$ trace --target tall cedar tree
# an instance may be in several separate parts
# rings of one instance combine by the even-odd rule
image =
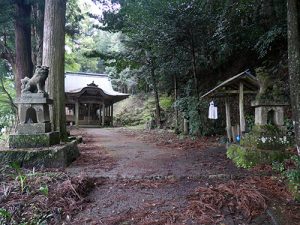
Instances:
[[[299,14],[300,6],[299,0],[287,0],[288,10],[288,56],[289,68],[290,90],[290,95],[293,115],[294,127],[295,131],[296,143],[299,156],[300,154],[300,22],[300,18]]]
[[[15,84],[16,86],[17,96],[19,96],[21,91],[21,79],[26,76],[31,78],[33,71],[33,65],[31,55],[31,4],[26,1],[18,0],[16,3],[16,10],[15,33],[15,37],[16,57],[16,61],[15,59],[16,65]]]
[[[47,82],[47,90],[50,96],[54,101],[53,109],[51,113],[52,119],[54,126],[54,130],[60,131],[61,139],[65,139],[67,135],[66,130],[65,102],[64,79],[64,57],[65,49],[64,51],[65,41],[65,24],[66,4],[66,0],[46,0],[45,3],[44,29],[43,48],[43,65],[50,67],[49,74]]]

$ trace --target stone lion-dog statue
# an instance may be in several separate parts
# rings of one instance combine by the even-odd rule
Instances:
[[[33,76],[32,77],[32,78],[25,77],[24,79],[21,79],[21,87],[22,93],[45,93],[45,82],[48,76],[49,71],[49,67],[43,66],[37,66]]]

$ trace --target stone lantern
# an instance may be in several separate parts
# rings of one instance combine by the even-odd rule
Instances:
[[[269,101],[267,101],[269,102],[256,100],[251,103],[251,106],[255,108],[255,125],[261,126],[265,125],[270,124],[277,126],[280,130],[285,130],[284,123],[284,106],[288,106],[288,104],[286,103],[280,103]]]

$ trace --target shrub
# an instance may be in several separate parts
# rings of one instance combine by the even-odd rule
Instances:
[[[214,127],[207,117],[207,111],[209,103],[207,101],[203,100],[199,100],[198,98],[194,97],[185,97],[178,99],[174,104],[177,109],[184,114],[185,118],[187,118],[189,121],[190,134],[195,135],[209,135],[213,133],[215,133]]]
[[[247,168],[251,168],[259,164],[270,164],[275,161],[277,161],[281,162],[288,157],[288,153],[287,153],[283,151],[273,151],[263,150],[253,149],[245,147],[238,145],[232,144],[227,150],[227,157],[231,159],[235,164],[238,167]]]
[[[163,110],[168,111],[166,110],[171,110],[174,102],[173,103],[173,98],[169,96],[164,95],[160,97],[160,106]]]
[[[294,155],[287,159],[283,161],[285,162],[274,162],[273,165],[273,169],[281,174],[283,178],[287,179],[289,189],[292,193],[294,196],[296,200],[300,201],[300,156]]]

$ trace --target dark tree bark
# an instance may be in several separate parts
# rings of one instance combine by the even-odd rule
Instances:
[[[26,76],[31,77],[33,73],[33,66],[31,56],[31,24],[30,20],[31,16],[31,5],[22,1],[16,1],[16,12],[15,35],[16,59],[16,67],[15,82],[17,94],[19,97],[21,90],[21,82],[20,80]]]
[[[50,96],[54,101],[52,113],[52,119],[54,126],[54,130],[60,131],[61,139],[65,139],[67,136],[66,128],[65,103],[64,78],[64,54],[65,52],[64,48],[65,42],[65,22],[66,4],[66,0],[46,0],[45,3],[44,29],[43,50],[43,65],[48,66],[49,68],[49,74],[46,87],[48,92]]]
[[[296,144],[299,156],[300,154],[300,25],[299,18],[300,18],[299,14],[300,5],[299,0],[288,0],[287,2],[288,12],[287,16],[288,20],[288,51],[289,73],[290,94],[293,116],[293,120],[295,132]]]
[[[196,56],[196,52],[194,40],[193,33],[190,29],[189,33],[190,33],[191,40],[190,51],[191,49],[192,59],[193,77],[194,81],[195,91],[197,97],[199,100],[199,91],[198,82],[197,73]]]
[[[34,47],[32,51],[33,64],[36,65],[42,65],[43,49],[43,33],[44,17],[45,1],[43,0],[38,0],[40,1],[36,1],[32,8],[32,16],[34,21],[32,30],[33,36],[35,40],[34,43],[35,43]]]
[[[162,129],[161,112],[159,101],[159,96],[158,92],[157,83],[155,76],[155,69],[153,65],[151,65],[151,78],[153,86],[154,95],[155,99],[156,113],[156,122],[160,129],[161,127]]]

